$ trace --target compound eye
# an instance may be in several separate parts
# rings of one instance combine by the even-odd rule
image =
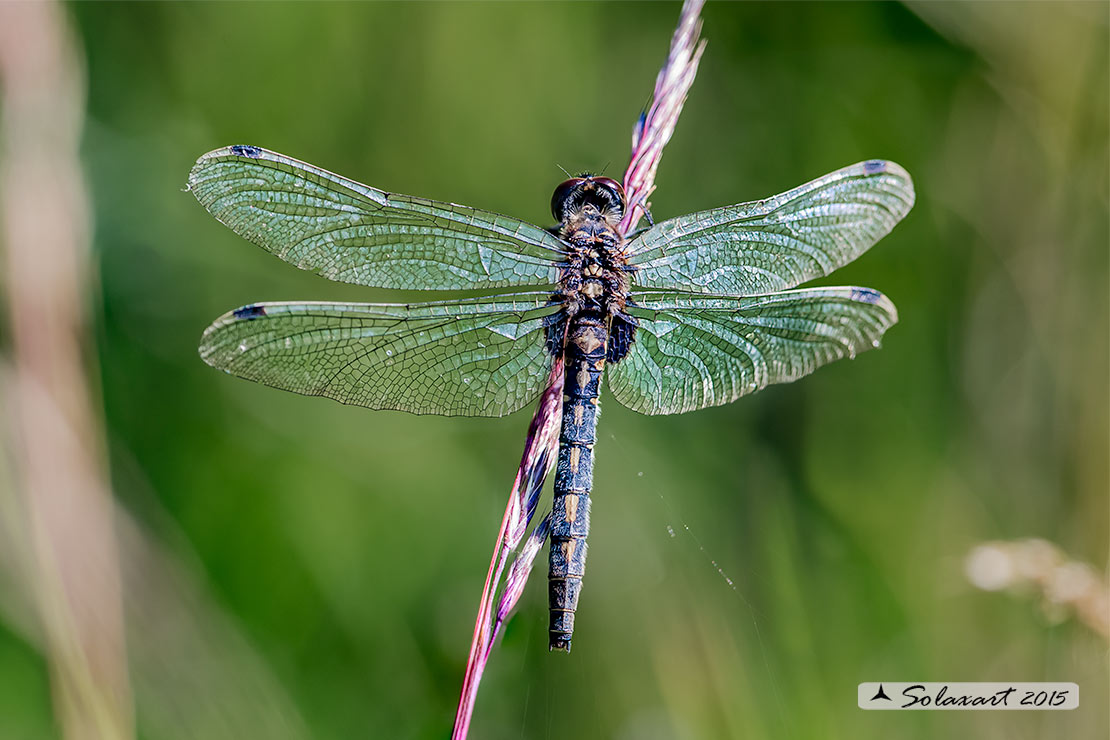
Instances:
[[[552,197],[551,206],[552,214],[557,221],[562,222],[566,208],[567,202],[576,189],[577,190],[586,179],[578,176],[567,180],[560,184],[555,190]]]
[[[610,191],[614,196],[619,204],[623,207],[625,203],[625,194],[623,188],[619,182],[607,177],[593,177],[593,181],[597,186]]]

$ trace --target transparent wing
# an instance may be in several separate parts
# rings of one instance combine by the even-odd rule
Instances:
[[[256,147],[234,145],[202,155],[189,174],[188,186],[203,206],[222,223],[244,237],[291,264],[333,280],[383,288],[449,290],[548,285],[557,281],[557,263],[563,259],[559,240],[545,230],[522,221],[473,208],[381,191],[294,159]]]
[[[915,198],[910,176],[894,162],[871,160],[838,170],[792,190],[764,200],[695,213],[659,223],[629,243],[630,263],[638,268],[632,279],[637,286],[734,296],[756,295],[783,290],[825,275],[856,258],[886,234],[910,210]]]
[[[630,354],[607,370],[610,390],[619,402],[636,411],[650,415],[680,413],[728,403],[772,384],[790,382],[808,374],[824,364],[877,346],[884,332],[898,320],[895,307],[883,294],[868,288],[836,287],[797,290],[744,298],[698,296],[676,297],[672,294],[642,293],[628,310],[639,322]]]
[[[544,346],[543,318],[559,311],[559,305],[548,305],[548,295],[537,293],[515,296],[405,305],[333,303],[263,303],[250,305],[224,315],[204,331],[199,350],[204,362],[234,375],[300,394],[326,396],[347,404],[425,414],[480,416],[502,416],[522,408],[544,389],[552,359]]]

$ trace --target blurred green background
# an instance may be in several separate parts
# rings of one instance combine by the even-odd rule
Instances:
[[[963,559],[981,541],[1041,536],[1105,573],[1108,543],[1108,12],[1106,3],[862,4],[709,4],[704,13],[708,51],[657,178],[656,219],[770,195],[862,158],[893,158],[915,177],[918,204],[888,238],[825,283],[871,285],[892,297],[902,316],[881,349],[729,406],[676,417],[642,418],[603,396],[589,567],[572,655],[547,654],[544,573],[536,574],[486,673],[471,732],[477,738],[1100,738],[1108,734],[1107,642],[1067,613],[1045,614],[1037,594],[984,593],[968,584]],[[423,3],[74,4],[68,8],[85,53],[89,99],[82,153],[94,209],[95,347],[114,491],[182,582],[153,575],[146,591],[127,593],[132,673],[140,737],[443,738],[452,723],[479,593],[531,411],[500,420],[434,418],[359,409],[255,386],[208,369],[195,354],[200,331],[223,311],[260,299],[390,300],[388,293],[327,282],[282,263],[220,226],[182,188],[198,155],[232,142],[262,145],[385,189],[480,206],[547,225],[549,196],[563,168],[624,171],[631,126],[649,94],[680,8],[674,3]],[[876,680],[1077,681],[1082,707],[1069,713],[882,713],[856,709],[856,683]],[[0,737],[55,738],[47,666],[37,649],[13,625],[0,626]],[[125,560],[151,558],[123,543]]]

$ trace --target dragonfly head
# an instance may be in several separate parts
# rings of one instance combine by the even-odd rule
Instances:
[[[623,216],[625,205],[625,195],[623,189],[619,183],[610,178],[585,174],[565,181],[556,188],[552,197],[551,207],[553,216],[563,225],[582,219],[605,221],[611,226],[616,226]]]

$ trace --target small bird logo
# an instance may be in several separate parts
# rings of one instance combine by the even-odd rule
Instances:
[[[878,691],[871,699],[873,701],[879,699],[883,699],[889,701],[893,701],[890,697],[885,694],[882,683],[881,682]]]

